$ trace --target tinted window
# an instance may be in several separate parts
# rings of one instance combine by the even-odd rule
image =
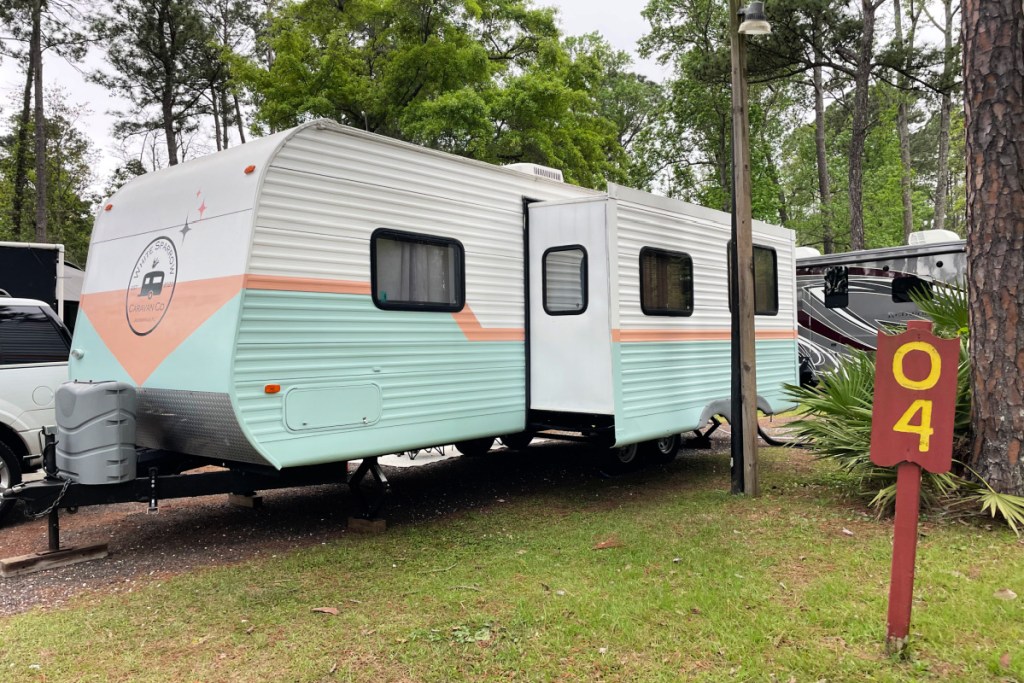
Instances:
[[[692,258],[687,254],[644,247],[640,252],[641,307],[644,314],[666,316],[688,316],[692,314],[694,305],[694,288]]]
[[[754,293],[755,315],[778,315],[778,283],[777,258],[775,249],[753,245],[754,274]],[[732,285],[733,242],[729,241],[727,258],[729,275],[728,282],[730,289]],[[731,311],[731,288],[729,299]]]
[[[53,362],[67,362],[69,353],[69,341],[57,322],[38,307],[28,306],[0,306],[0,365],[8,365]]]
[[[844,308],[849,305],[848,276],[848,267],[844,266],[834,266],[826,269],[824,275],[824,300],[827,308]]]
[[[371,275],[373,299],[378,308],[404,310],[459,311],[464,307],[464,249],[458,241],[434,236],[379,229],[371,236]]]
[[[543,254],[543,295],[544,309],[550,315],[575,315],[583,313],[587,307],[587,257],[585,249],[578,245],[551,248]]]
[[[912,302],[912,296],[928,299],[932,298],[932,290],[931,283],[925,281],[915,276],[901,276],[893,279],[892,286],[892,301],[896,303],[908,303]]]

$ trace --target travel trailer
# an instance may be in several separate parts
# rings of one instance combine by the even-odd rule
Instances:
[[[612,184],[602,193],[565,184],[551,168],[493,166],[319,120],[284,132],[140,177],[124,186],[100,208],[92,237],[79,317],[71,349],[70,378],[80,383],[117,381],[137,394],[135,446],[161,455],[161,472],[177,470],[169,461],[222,464],[251,471],[287,471],[454,442],[463,453],[485,452],[498,436],[516,448],[538,433],[571,433],[612,450],[625,463],[644,450],[674,456],[679,433],[699,428],[716,414],[728,414],[730,390],[730,320],[727,271],[730,215]],[[782,385],[797,382],[795,247],[792,231],[754,222],[758,405],[768,415],[792,407]]]
[[[878,331],[883,328],[904,325],[908,320],[921,318],[920,310],[910,296],[915,290],[927,295],[935,283],[958,283],[964,281],[966,274],[965,242],[954,232],[942,230],[912,232],[909,245],[824,255],[802,247],[797,250],[797,274],[800,344],[800,355],[816,374],[834,367],[839,357],[848,353],[849,349],[874,350]]]

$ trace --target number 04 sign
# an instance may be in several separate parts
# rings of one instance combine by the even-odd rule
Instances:
[[[878,338],[870,455],[872,462],[880,466],[897,466],[897,486],[893,557],[888,616],[887,643],[890,651],[901,651],[907,643],[912,602],[921,474],[921,467],[934,474],[950,470],[952,459],[952,442],[960,342],[955,339],[940,339],[931,334],[931,322],[911,321],[905,333],[893,337],[879,332]]]

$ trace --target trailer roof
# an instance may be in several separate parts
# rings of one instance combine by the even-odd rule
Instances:
[[[805,267],[851,264],[917,256],[925,256],[963,252],[965,248],[965,240],[958,240],[953,242],[908,246],[887,247],[801,258],[797,258],[797,267]]]

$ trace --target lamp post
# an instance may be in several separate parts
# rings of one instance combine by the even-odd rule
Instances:
[[[730,0],[730,28],[731,50],[733,168],[733,247],[731,251],[730,286],[732,322],[732,391],[731,418],[732,492],[756,496],[760,494],[757,460],[757,425],[754,276],[752,228],[747,78],[746,73],[746,45],[744,35],[770,33],[770,26],[763,15],[763,2],[753,2],[745,8],[740,8],[740,0]]]

